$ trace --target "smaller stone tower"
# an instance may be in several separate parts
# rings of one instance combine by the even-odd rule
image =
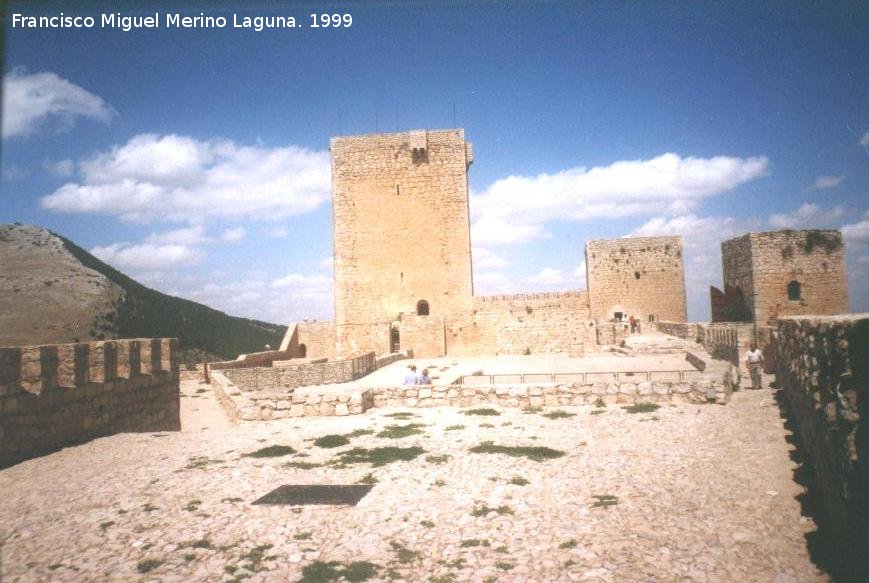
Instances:
[[[681,236],[661,236],[588,241],[586,245],[587,282],[589,293],[590,316],[592,320],[605,321],[634,317],[643,322],[666,321],[687,322],[686,295],[684,277]]]
[[[721,243],[725,291],[712,288],[712,321],[752,321],[761,326],[771,325],[777,317],[797,315],[833,315],[847,312],[849,308],[847,289],[844,246],[841,233],[837,230],[784,230],[772,232],[750,233]]]

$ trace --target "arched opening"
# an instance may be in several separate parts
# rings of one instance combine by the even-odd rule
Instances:
[[[792,301],[797,301],[801,299],[801,284],[797,281],[794,280],[789,283],[787,287],[788,299]]]
[[[305,343],[299,345],[298,349],[300,358],[306,358],[307,348]]]
[[[416,307],[416,311],[417,315],[421,316],[425,316],[429,315],[429,303],[425,300],[418,300]]]
[[[396,353],[400,351],[400,336],[398,327],[392,327],[390,333],[390,353]]]

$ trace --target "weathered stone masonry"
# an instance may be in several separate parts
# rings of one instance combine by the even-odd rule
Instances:
[[[677,322],[687,322],[687,313],[681,237],[641,237],[590,241],[586,245],[587,280],[589,291],[590,318],[599,321],[610,321],[619,313],[626,319],[633,316],[644,323],[662,320]]]
[[[838,548],[855,571],[864,570],[852,580],[866,581],[869,574],[865,560],[869,560],[869,438],[867,434],[867,399],[869,395],[869,314],[852,314],[838,317],[794,317],[781,319],[773,336],[773,343],[777,365],[776,378],[786,398],[802,445],[814,470],[818,490],[828,516],[826,523]]]
[[[467,169],[473,159],[470,144],[465,141],[463,130],[420,131],[335,138],[331,140],[333,194],[333,217],[336,329],[336,358],[344,358],[372,351],[382,355],[390,352],[390,324],[401,314],[427,311],[431,317],[447,318],[470,308],[473,294],[470,247]]]
[[[844,246],[840,232],[835,230],[782,230],[784,231],[751,233],[722,242],[722,262],[725,290],[711,289],[712,321],[750,321],[762,326],[774,325],[775,318],[796,315],[834,315],[848,312],[849,308],[846,279]]]
[[[0,466],[4,466],[70,445],[117,432],[179,430],[179,353],[176,339],[135,339],[88,343],[0,348]]]

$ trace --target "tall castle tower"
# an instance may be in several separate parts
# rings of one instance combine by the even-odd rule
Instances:
[[[397,341],[393,324],[401,313],[443,319],[471,309],[473,292],[470,241],[467,169],[473,160],[472,145],[465,141],[463,129],[434,131],[417,130],[399,133],[333,138],[330,144],[332,163],[336,351],[339,359],[370,351],[386,354]]]

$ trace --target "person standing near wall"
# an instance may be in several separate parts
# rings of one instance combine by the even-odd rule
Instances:
[[[762,352],[758,348],[756,343],[752,342],[750,346],[750,350],[746,353],[746,365],[749,371],[753,389],[762,389],[762,384],[761,374],[762,370],[763,358]]]

